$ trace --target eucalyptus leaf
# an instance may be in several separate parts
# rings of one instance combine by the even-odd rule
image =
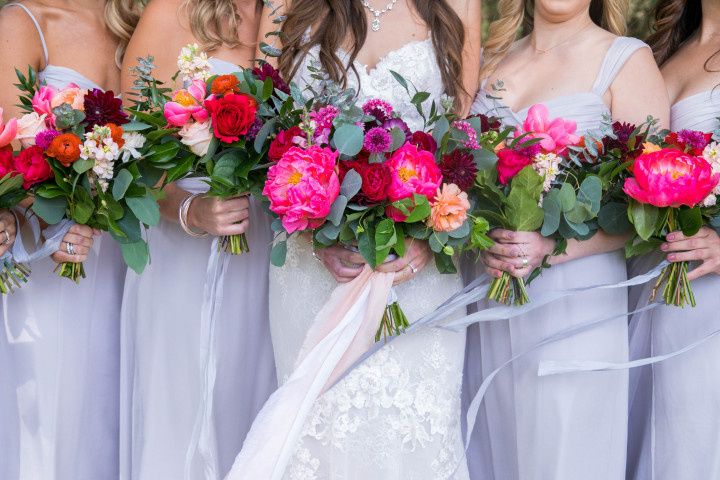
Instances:
[[[556,189],[552,189],[545,197],[543,201],[544,220],[541,230],[541,234],[546,237],[548,237],[555,233],[559,229],[562,213],[562,207],[560,199],[560,190]]]
[[[133,175],[126,169],[121,169],[118,173],[114,180],[112,189],[112,193],[113,197],[117,200],[121,200],[124,196],[128,188],[133,181]]]
[[[352,124],[344,124],[335,130],[333,137],[333,144],[340,154],[350,157],[354,157],[361,151],[364,140],[364,135],[362,127]]]
[[[50,225],[54,225],[60,222],[65,216],[67,205],[66,197],[44,198],[36,195],[32,207],[33,212]]]
[[[84,173],[89,170],[93,168],[95,162],[90,159],[80,159],[71,164],[74,171],[80,174]]]
[[[598,222],[601,229],[611,235],[618,235],[623,234],[629,231],[631,227],[630,222],[628,218],[627,205],[619,202],[611,202],[602,206],[598,214]]]
[[[137,218],[146,225],[155,226],[159,223],[160,217],[159,207],[151,192],[148,191],[144,197],[129,197],[124,200]]]
[[[146,242],[141,240],[133,243],[123,243],[119,245],[122,253],[123,258],[128,267],[130,268],[138,274],[142,274],[149,260],[149,251]]]
[[[345,175],[340,190],[340,194],[344,196],[348,199],[352,199],[360,190],[362,186],[362,178],[358,172],[354,169],[350,169]]]
[[[600,209],[602,196],[602,183],[599,177],[591,175],[584,179],[580,186],[577,196],[577,200],[590,206],[590,211],[593,216],[597,215]]]
[[[649,240],[655,232],[655,227],[660,213],[658,208],[654,206],[637,202],[633,200],[630,204],[628,211],[629,219],[634,226],[637,233],[643,240]]]
[[[335,225],[340,225],[343,217],[344,212],[348,202],[348,198],[343,195],[339,195],[336,200],[332,204],[330,212],[326,218],[330,222]]]
[[[281,267],[285,264],[287,253],[287,243],[284,239],[273,244],[270,254],[270,261],[273,266],[277,267]]]

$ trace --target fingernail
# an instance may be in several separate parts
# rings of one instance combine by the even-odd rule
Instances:
[[[668,236],[666,237],[668,241],[674,241],[675,239],[675,235],[673,234],[668,234],[670,235],[666,235]]]
[[[676,257],[676,255],[672,254],[671,254],[667,256],[669,262],[670,261],[675,261]]]
[[[665,243],[661,245],[661,249],[663,250],[667,250],[669,247],[670,246],[666,243]]]

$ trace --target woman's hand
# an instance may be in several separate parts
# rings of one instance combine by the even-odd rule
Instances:
[[[199,196],[193,200],[188,211],[187,220],[190,227],[194,230],[200,232],[206,232],[214,236],[231,236],[246,233],[249,227],[249,209],[250,205],[248,197],[244,196],[227,199],[222,199],[215,197],[207,197]]]
[[[362,271],[366,263],[363,257],[358,253],[337,245],[319,249],[315,253],[315,255],[332,275],[338,283],[346,283],[351,281],[357,277]]]
[[[15,216],[8,210],[0,210],[0,255],[4,255],[13,244],[16,238],[17,229]]]
[[[536,268],[541,265],[544,258],[552,253],[555,247],[555,242],[551,239],[543,236],[538,232],[517,232],[501,229],[495,229],[488,235],[496,242],[491,248],[482,252],[481,256],[487,272],[491,276],[497,278],[501,277],[502,273],[506,272],[515,277],[520,278],[527,276]]]
[[[394,285],[403,283],[411,279],[426,266],[433,256],[427,242],[411,239],[404,256],[390,262],[385,263],[376,267],[377,271],[389,273],[389,272],[395,272]]]
[[[99,232],[87,226],[75,224],[69,230],[62,239],[59,250],[54,253],[51,257],[54,262],[59,263],[81,263],[87,260],[87,256],[93,244],[93,237],[99,235]],[[75,252],[71,255],[69,252]]]
[[[720,236],[713,229],[703,226],[697,234],[689,238],[684,236],[682,232],[678,231],[668,234],[666,238],[667,242],[661,245],[661,250],[667,254],[667,260],[671,262],[694,261],[702,262],[699,266],[688,273],[688,279],[692,281],[703,276],[711,273],[720,274]]]

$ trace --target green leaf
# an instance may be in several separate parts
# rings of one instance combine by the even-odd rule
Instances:
[[[166,163],[174,159],[177,155],[180,149],[180,144],[173,141],[169,141],[162,144],[154,145],[150,148],[145,158],[146,161],[153,163]]]
[[[84,173],[89,170],[94,166],[94,161],[90,159],[80,159],[73,163],[72,167],[74,171],[80,174]]]
[[[562,205],[560,199],[560,190],[556,189],[553,189],[548,192],[543,201],[544,220],[541,230],[541,234],[546,237],[553,235],[558,230],[560,223],[562,212]]]
[[[77,223],[86,225],[92,216],[95,206],[92,198],[87,190],[81,186],[75,189],[70,207],[71,218]]]
[[[130,268],[138,274],[142,274],[143,271],[149,260],[149,251],[146,242],[141,240],[133,243],[122,243],[120,246],[123,258],[128,267]]]
[[[575,207],[568,212],[563,213],[565,217],[569,222],[576,223],[583,223],[590,220],[595,217],[589,208],[591,208],[588,204],[578,201],[575,205]]]
[[[254,148],[257,153],[263,152],[262,151],[265,143],[268,137],[273,130],[277,121],[277,118],[272,118],[265,123],[260,130],[257,135],[254,141]]]
[[[389,148],[388,152],[393,152],[401,147],[406,141],[406,136],[404,132],[396,127],[390,128],[390,133],[392,137],[392,143]]]
[[[481,170],[493,167],[497,164],[498,158],[495,152],[491,150],[484,148],[479,149],[472,151],[473,158],[478,170]]]
[[[544,214],[542,208],[538,206],[540,196],[543,186],[543,179],[530,166],[526,167],[517,175],[512,179],[510,193],[507,198],[507,203],[505,211],[506,217],[513,230],[520,231],[534,231],[539,229],[542,225],[544,218]]]
[[[392,75],[399,84],[409,93],[409,88],[408,84],[406,80],[403,76],[396,72],[392,70],[390,70],[391,75]]]
[[[47,223],[51,225],[59,223],[65,216],[67,206],[67,202],[64,197],[46,198],[36,196],[31,209],[42,219]]]
[[[228,150],[220,156],[220,157],[215,163],[212,169],[212,177],[215,178],[224,179],[232,183],[235,178],[236,169],[237,169],[240,163],[240,158],[238,152],[233,150]]]
[[[620,235],[630,231],[631,225],[628,216],[628,208],[626,204],[615,202],[611,202],[602,206],[598,214],[598,222],[601,229],[611,235]]]
[[[340,194],[344,196],[348,199],[352,199],[360,190],[362,186],[362,179],[359,173],[355,169],[350,169],[345,175],[340,190]]]
[[[149,124],[137,121],[132,121],[123,125],[122,124],[123,131],[127,132],[140,131],[146,130],[152,126]]]
[[[430,97],[430,93],[426,92],[418,92],[411,98],[411,103],[415,105],[419,105],[426,101]]]
[[[343,195],[339,195],[336,200],[332,204],[330,212],[326,218],[330,222],[334,225],[339,225],[342,220],[344,212],[348,202],[348,198]]]
[[[447,255],[443,253],[435,253],[434,255],[436,267],[441,274],[453,274],[457,273],[457,269],[454,264],[451,256]]]
[[[701,209],[698,207],[693,208],[683,208],[678,211],[678,220],[679,226],[682,231],[684,236],[689,237],[693,236],[698,233],[698,232],[703,225],[703,221]]]
[[[147,225],[154,226],[158,224],[160,219],[159,205],[149,190],[144,197],[129,197],[125,199],[128,206],[140,221]]]
[[[130,209],[126,209],[122,218],[118,219],[116,222],[117,226],[124,235],[125,236],[119,236],[113,235],[113,238],[120,243],[134,243],[142,240],[141,231],[141,226],[140,222]]]
[[[599,177],[592,175],[585,178],[581,184],[577,197],[578,202],[584,203],[590,206],[590,211],[593,217],[597,215],[600,209],[602,196],[602,183]]]
[[[319,242],[326,246],[329,246],[336,242],[340,232],[341,227],[330,222],[326,222],[320,230],[315,233],[315,239]]]
[[[444,247],[447,242],[449,237],[447,233],[441,232],[433,232],[429,238],[429,245],[432,251],[436,253],[441,253]]]
[[[112,189],[112,193],[113,197],[117,200],[121,200],[124,196],[128,188],[134,179],[132,174],[126,169],[122,169],[118,174],[114,180]]]
[[[449,122],[447,118],[443,116],[436,122],[434,126],[432,131],[432,135],[438,146],[442,144],[442,140],[445,135],[449,130],[450,126]]]
[[[429,216],[431,212],[431,208],[428,201],[427,196],[415,194],[414,197],[414,206],[411,211],[407,217],[404,221],[404,223],[411,223],[418,222],[424,220]]]
[[[576,195],[574,190],[572,186],[567,183],[562,183],[559,193],[559,198],[563,212],[568,212],[572,210],[575,206],[576,202]]]
[[[460,239],[467,237],[470,233],[471,228],[470,227],[470,222],[466,220],[460,227],[455,230],[448,232],[449,238]]]
[[[364,139],[364,135],[362,127],[352,124],[345,124],[337,128],[333,136],[333,143],[340,154],[350,157],[356,156],[362,149]]]
[[[383,263],[397,242],[397,236],[394,222],[387,218],[378,223],[375,232],[375,264],[379,265]]]
[[[273,246],[270,253],[270,260],[272,265],[277,267],[281,267],[285,264],[287,253],[287,242],[284,240],[275,242]]]
[[[476,217],[474,220],[470,240],[470,246],[475,249],[480,250],[485,250],[494,245],[494,241],[487,235],[490,229],[490,224],[484,217]]]
[[[659,216],[659,210],[657,207],[647,204],[640,203],[633,200],[630,204],[628,211],[630,222],[634,225],[636,233],[644,240],[649,240],[655,232],[656,223]]]

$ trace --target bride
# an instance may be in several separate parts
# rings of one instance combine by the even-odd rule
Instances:
[[[464,333],[436,331],[405,335],[383,348],[315,400],[283,477],[293,479],[354,479],[383,478],[424,479],[467,478],[460,431],[460,395],[465,339]],[[391,0],[385,5],[372,4],[366,0],[294,0],[284,5],[286,16],[280,37],[284,43],[278,66],[284,78],[291,78],[302,89],[312,83],[311,67],[318,66],[336,82],[358,91],[358,105],[370,98],[380,98],[392,104],[413,131],[424,127],[407,94],[390,73],[396,71],[420,91],[427,91],[437,103],[443,94],[453,96],[458,113],[465,114],[477,85],[480,35],[480,0]],[[363,270],[363,257],[339,247],[314,252],[311,242],[305,236],[290,239],[285,267],[270,269],[270,323],[279,381],[284,384],[292,372],[311,323],[338,283],[350,281]],[[397,296],[411,322],[433,309],[463,286],[458,275],[441,275],[430,260],[429,248],[416,241],[403,258],[387,263],[377,270],[394,272]],[[244,478],[239,459],[229,478]],[[276,29],[269,23],[267,31]]]

